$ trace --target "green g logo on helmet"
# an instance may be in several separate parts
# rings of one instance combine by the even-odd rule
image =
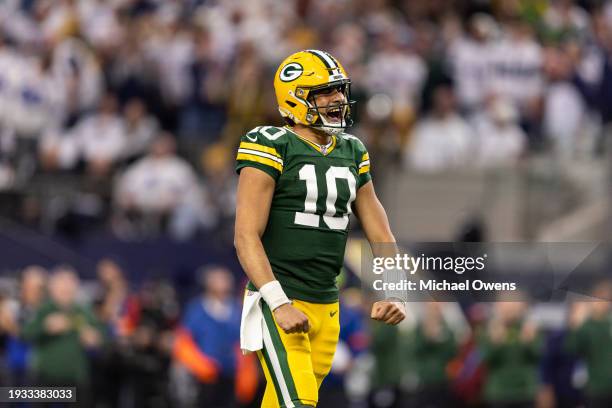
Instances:
[[[302,65],[296,62],[292,62],[284,66],[281,71],[278,77],[284,82],[289,82],[294,80],[298,78],[302,75],[303,71]]]

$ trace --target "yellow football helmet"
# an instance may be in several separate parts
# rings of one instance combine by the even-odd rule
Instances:
[[[344,69],[333,56],[326,52],[317,50],[305,50],[293,54],[286,58],[280,65],[275,75],[274,86],[280,113],[289,122],[301,124],[318,128],[330,134],[335,134],[339,133],[352,124],[351,113],[351,106],[355,103],[350,98],[350,80]],[[332,108],[340,108],[338,114],[340,118],[339,123],[333,123],[329,121],[318,110],[327,107],[317,106],[313,97],[314,93],[327,88],[339,88],[346,98],[344,103],[337,104]]]

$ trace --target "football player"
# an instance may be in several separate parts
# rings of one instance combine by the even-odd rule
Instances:
[[[315,407],[318,400],[318,389],[330,369],[339,335],[338,296],[336,278],[342,268],[350,215],[355,210],[370,243],[395,243],[386,214],[375,193],[370,174],[370,162],[367,150],[360,139],[343,132],[351,123],[350,79],[344,69],[332,55],[318,50],[305,50],[293,54],[282,62],[275,75],[274,84],[279,110],[287,127],[260,126],[244,135],[239,145],[236,168],[239,176],[235,230],[235,245],[240,262],[250,281],[247,288],[247,297],[256,294],[262,297],[260,304],[263,315],[263,348],[257,352],[268,382],[261,407]],[[397,324],[405,318],[404,304],[387,299],[373,304],[371,318],[390,324]]]

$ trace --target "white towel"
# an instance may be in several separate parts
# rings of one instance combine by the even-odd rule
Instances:
[[[245,355],[263,348],[263,314],[261,306],[261,296],[260,292],[247,290],[244,300],[241,319],[240,336],[240,346],[243,354]]]

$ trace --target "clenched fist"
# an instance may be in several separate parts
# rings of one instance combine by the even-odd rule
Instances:
[[[291,303],[287,303],[280,306],[273,311],[276,322],[287,334],[296,333],[307,333],[309,330],[309,322],[307,316],[301,311],[295,307]]]
[[[406,316],[405,308],[403,303],[399,302],[387,301],[378,301],[373,304],[371,315],[371,318],[375,320],[381,321],[387,324],[396,325],[402,321],[403,321]]]

